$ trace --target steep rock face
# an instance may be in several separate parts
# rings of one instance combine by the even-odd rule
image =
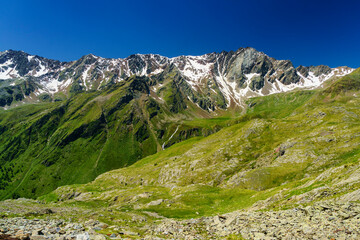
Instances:
[[[91,54],[81,57],[78,61],[68,62],[61,62],[27,54],[23,52],[10,50],[0,53],[0,79],[5,79],[8,84],[16,85],[21,80],[33,77],[37,87],[32,90],[34,94],[30,96],[23,94],[23,99],[40,99],[40,95],[46,93],[54,100],[59,94],[69,96],[75,93],[83,91],[99,90],[134,75],[149,77],[149,83],[152,87],[151,91],[155,92],[163,84],[155,79],[161,78],[161,72],[178,72],[174,76],[181,85],[186,98],[188,98],[203,109],[210,111],[218,109],[225,109],[231,106],[242,105],[245,98],[265,95],[292,90],[296,88],[317,88],[325,81],[335,76],[343,76],[354,70],[346,67],[332,68],[323,65],[306,67],[302,66],[295,68],[290,60],[277,60],[252,48],[241,48],[236,51],[206,54],[201,56],[182,56],[169,58],[153,54],[135,54],[123,59],[108,59],[95,56]],[[5,104],[10,105],[11,101]]]
[[[58,70],[63,64],[58,61],[54,60],[47,59],[42,57],[30,55],[24,52],[20,51],[9,50],[0,54],[0,79],[15,78],[17,77],[30,76],[38,77],[48,73],[49,72]]]

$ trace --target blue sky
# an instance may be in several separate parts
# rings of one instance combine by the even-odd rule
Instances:
[[[248,46],[253,47],[275,58],[292,60],[295,66],[324,64],[333,67],[344,65],[355,67],[360,67],[360,1],[350,0],[335,1],[257,0],[203,0],[162,0],[114,1],[106,0],[68,1],[12,0],[1,2],[0,27],[0,52],[9,49],[20,50],[49,58],[65,61],[75,60],[89,53],[104,57],[123,58],[135,53],[156,53],[170,57],[181,55],[199,55],[211,52],[229,51]]]

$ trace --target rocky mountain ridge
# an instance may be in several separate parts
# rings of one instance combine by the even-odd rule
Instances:
[[[312,89],[321,86],[324,82],[332,77],[341,76],[351,73],[353,69],[346,67],[331,68],[323,65],[306,67],[302,66],[295,68],[290,60],[277,60],[252,48],[241,48],[236,51],[206,54],[201,56],[182,56],[170,58],[154,54],[135,54],[123,59],[111,59],[95,56],[91,54],[82,57],[78,60],[70,62],[62,62],[28,54],[24,52],[10,50],[0,53],[0,106],[5,107],[17,101],[59,100],[76,92],[98,90],[110,85],[120,82],[133,75],[149,77],[149,83],[151,92],[156,95],[162,89],[163,83],[158,79],[170,72],[176,72],[181,80],[182,88],[187,89],[187,98],[209,112],[218,109],[226,109],[232,106],[244,105],[245,98],[289,91],[298,88]],[[207,104],[203,104],[199,101],[208,102]]]

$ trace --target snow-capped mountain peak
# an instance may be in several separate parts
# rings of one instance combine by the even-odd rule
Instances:
[[[90,54],[86,55],[75,61],[69,62],[62,62],[48,59],[20,51],[8,50],[0,53],[0,79],[14,85],[14,79],[21,79],[31,78],[35,83],[32,91],[36,95],[47,93],[52,95],[58,92],[82,91],[97,90],[125,79],[133,75],[144,76],[151,78],[174,68],[189,87],[198,94],[202,94],[203,98],[214,99],[210,94],[220,94],[226,101],[226,106],[242,104],[245,98],[289,91],[299,88],[313,89],[319,87],[326,81],[333,77],[341,76],[351,73],[354,69],[346,67],[331,68],[323,65],[306,67],[302,66],[295,68],[290,60],[277,60],[252,48],[241,48],[236,51],[206,54],[199,56],[181,56],[169,58],[156,54],[134,54],[124,59],[120,58],[114,59],[104,58]],[[190,96],[189,99],[195,102],[198,100]]]

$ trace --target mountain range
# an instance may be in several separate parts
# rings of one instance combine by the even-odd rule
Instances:
[[[333,77],[346,75],[355,70],[347,67],[331,68],[323,65],[306,67],[302,66],[295,68],[290,60],[277,60],[252,48],[241,48],[236,51],[206,54],[201,56],[182,56],[169,58],[154,54],[136,54],[123,59],[109,59],[95,56],[91,54],[82,57],[78,60],[70,62],[62,62],[28,54],[24,52],[10,50],[0,53],[0,106],[7,107],[12,104],[17,105],[22,102],[53,101],[63,100],[78,92],[100,90],[133,76],[146,76],[151,94],[162,100],[163,79],[172,71],[174,81],[189,100],[198,105],[206,111],[213,111],[217,109],[226,109],[244,105],[244,99],[250,97],[261,96],[293,90],[297,88],[313,89],[319,87],[327,80]]]
[[[323,65],[306,67],[300,66],[295,68],[289,60],[276,60],[252,48],[241,48],[236,51],[206,54],[201,56],[184,56],[168,58],[152,54],[136,54],[124,59],[108,59],[95,56],[91,54],[72,62],[62,62],[31,55],[21,51],[10,50],[0,53],[0,138],[0,199],[23,197],[34,198],[50,192],[60,186],[77,183],[85,183],[110,170],[129,166],[145,157],[162,151],[175,144],[194,137],[206,137],[235,124],[248,116],[244,114],[258,103],[249,99],[304,89],[308,90],[329,87],[341,77],[355,71],[347,67],[331,68]],[[292,101],[280,106],[290,110],[301,105],[313,95],[308,93],[297,96]],[[261,115],[257,117],[269,117]]]

